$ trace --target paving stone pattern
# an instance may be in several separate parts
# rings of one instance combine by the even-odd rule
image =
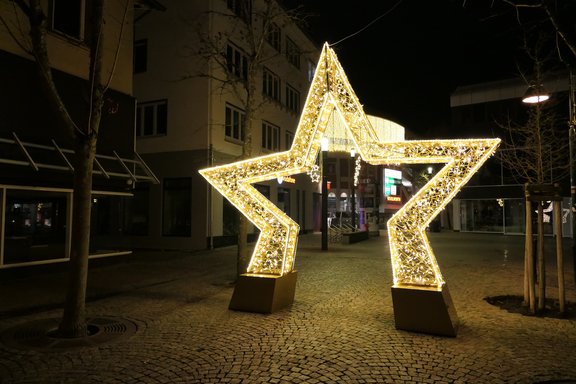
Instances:
[[[89,316],[121,316],[137,324],[139,330],[131,338],[95,347],[63,351],[24,350],[0,344],[0,383],[87,383],[425,383],[513,383],[576,382],[576,319],[559,319],[524,316],[507,312],[487,303],[483,298],[495,295],[519,295],[522,291],[522,237],[441,232],[429,235],[454,301],[461,323],[457,338],[448,338],[395,330],[390,290],[392,275],[386,236],[350,245],[331,244],[328,252],[320,251],[320,235],[301,235],[296,262],[298,278],[295,302],[291,308],[269,315],[231,311],[227,309],[232,293],[235,268],[235,247],[200,253],[170,252],[146,252],[93,268],[90,277],[90,299],[87,307]],[[52,286],[60,277],[55,272],[53,277],[15,279],[0,283],[0,302],[13,309],[34,305],[42,310],[4,312],[0,317],[0,332],[18,324],[60,315],[60,308],[48,309],[55,293]],[[568,301],[576,301],[571,259],[566,255]],[[548,270],[549,297],[557,297],[555,265],[551,260]]]

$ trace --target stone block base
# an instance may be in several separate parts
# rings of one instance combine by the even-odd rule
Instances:
[[[392,287],[392,295],[396,328],[403,330],[445,336],[450,336],[455,337],[457,333],[458,323],[458,318],[447,285],[443,284],[442,289],[410,286],[397,285]]]
[[[249,274],[244,274],[240,276],[236,284],[232,298],[229,305],[229,309],[241,311],[263,313],[272,313],[289,306],[293,303],[294,299],[297,276],[297,271],[293,271],[283,276],[273,276]]]

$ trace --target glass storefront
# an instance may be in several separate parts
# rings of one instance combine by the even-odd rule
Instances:
[[[485,200],[460,200],[461,231],[466,232],[484,232],[512,234],[525,234],[525,204],[524,199],[487,199]],[[552,203],[544,204],[544,234],[553,234]],[[536,226],[537,214],[535,207],[532,217]],[[565,232],[564,236],[568,236]]]
[[[68,247],[71,229],[71,206],[72,192],[67,190],[0,188],[0,201],[4,201],[0,214],[4,216],[4,224],[0,249],[1,261],[0,265],[32,264],[67,260],[68,256]],[[140,205],[134,205],[131,196],[127,194],[94,194],[92,201],[90,244],[90,255],[121,254],[131,247],[125,234],[133,232],[147,232],[147,195],[145,191],[139,200]],[[136,218],[137,222],[129,218]]]
[[[5,217],[4,247],[3,262],[7,264],[21,263],[53,259],[66,258],[65,246],[67,213],[67,197],[65,192],[53,192],[6,190]]]

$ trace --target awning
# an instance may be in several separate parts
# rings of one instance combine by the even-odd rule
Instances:
[[[73,150],[59,147],[55,140],[51,140],[52,145],[46,145],[21,141],[13,131],[11,139],[0,138],[0,163],[21,166],[30,167],[36,171],[43,169],[71,172],[75,171],[70,159],[75,155]],[[150,182],[159,185],[159,180],[139,155],[135,151],[132,158],[122,157],[113,149],[111,155],[95,154],[93,173],[109,179],[118,178],[134,182]]]

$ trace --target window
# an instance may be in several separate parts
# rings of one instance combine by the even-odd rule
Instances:
[[[133,56],[133,73],[141,73],[146,72],[147,68],[147,39],[142,39],[144,40],[139,40],[134,43]]]
[[[289,111],[296,113],[299,113],[300,109],[300,93],[295,89],[289,85],[286,85],[286,105]]]
[[[227,104],[225,112],[225,137],[232,140],[241,142],[244,140],[245,118],[245,113],[241,110],[237,108]]]
[[[267,122],[262,122],[262,147],[271,151],[279,151],[279,127],[278,127]]]
[[[75,39],[82,40],[84,36],[84,20],[83,16],[84,12],[84,0],[52,0],[51,5],[51,28],[53,31],[57,31]]]
[[[248,74],[248,59],[246,55],[233,45],[228,44],[227,47],[226,57],[227,67],[229,73],[243,80],[247,80]]]
[[[295,66],[296,68],[300,68],[300,51],[296,44],[290,39],[286,37],[286,55],[288,62]]]
[[[278,25],[274,23],[269,23],[268,26],[268,30],[266,34],[266,39],[269,44],[279,52],[281,51],[281,31]]]
[[[49,192],[43,191],[7,189],[5,193],[5,203],[1,208],[5,214],[4,245],[4,264],[10,264],[66,257],[66,229],[69,224],[67,210],[70,205],[66,204],[69,197],[65,192]]]
[[[167,135],[167,100],[161,100],[159,101],[141,103],[137,106],[136,117],[136,132],[137,136],[146,136]]]
[[[294,133],[290,131],[287,130],[285,133],[285,149],[288,150],[291,148],[292,143],[294,139]]]
[[[163,236],[191,236],[191,178],[165,178],[163,185],[163,205],[162,220]]]
[[[247,23],[249,24],[251,23],[252,1],[250,0],[227,0],[227,7],[239,17]]]
[[[276,75],[264,67],[263,74],[263,95],[267,96],[276,101],[280,101],[280,78]]]
[[[277,207],[281,210],[288,215],[290,215],[290,190],[286,188],[278,188],[277,193]]]
[[[307,76],[308,82],[312,83],[315,73],[316,66],[312,61],[308,60],[307,60]]]

